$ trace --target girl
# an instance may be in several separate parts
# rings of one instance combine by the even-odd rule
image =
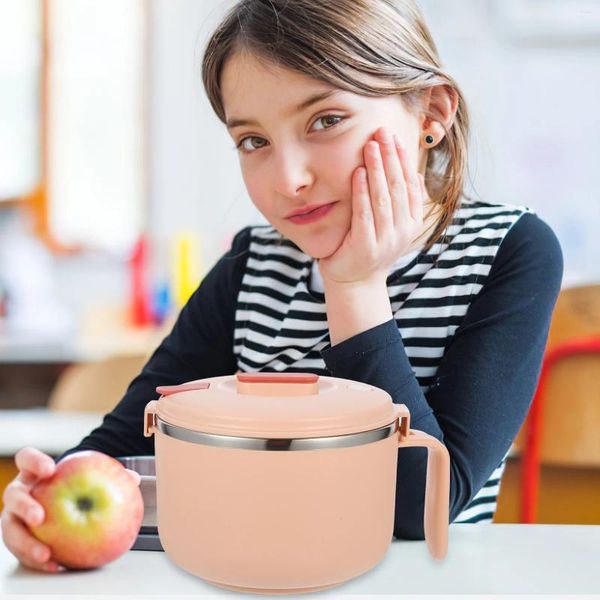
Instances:
[[[154,454],[154,438],[143,438],[143,410],[158,386],[244,371],[304,371],[357,380],[383,389],[410,409],[412,425],[444,442],[451,457],[450,519],[455,522],[491,522],[507,452],[526,415],[536,385],[553,307],[562,282],[562,254],[553,231],[526,206],[475,201],[463,195],[469,125],[467,105],[457,83],[443,68],[421,13],[411,0],[242,0],[231,9],[208,42],[201,72],[210,103],[234,141],[249,196],[271,225],[245,228],[235,236],[231,250],[218,261],[178,316],[177,322],[103,424],[67,453],[93,448],[113,456]],[[7,547],[26,565],[48,571],[59,569],[50,551],[31,536],[26,526],[43,521],[43,511],[28,493],[34,482],[53,473],[55,461],[33,448],[23,448],[15,457],[20,473],[5,491],[2,530]],[[396,502],[394,536],[422,540],[426,452],[416,448],[399,453],[397,480],[404,483]]]

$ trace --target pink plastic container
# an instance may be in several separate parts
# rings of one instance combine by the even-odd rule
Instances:
[[[405,406],[394,404],[384,390],[347,380],[308,374],[264,373],[241,373],[231,376],[217,377],[156,389],[162,398],[149,402],[145,410],[144,435],[155,435],[158,534],[167,555],[177,566],[217,586],[238,591],[272,594],[309,592],[332,587],[367,572],[383,559],[393,538],[397,449],[421,445],[429,449],[425,509],[425,533],[430,555],[440,560],[447,552],[449,489],[449,455],[444,445],[427,434],[409,429],[409,413]]]

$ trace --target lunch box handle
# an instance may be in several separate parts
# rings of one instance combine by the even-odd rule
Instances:
[[[147,403],[145,407],[144,414],[144,433],[143,431],[145,437],[151,437],[157,431],[156,420],[156,416],[158,405],[158,400],[152,400]]]
[[[449,516],[449,496],[450,462],[448,450],[441,442],[432,436],[421,431],[409,429],[410,415],[406,405],[396,405],[396,415],[399,420],[398,448],[415,447],[426,447],[428,451],[426,482],[424,519],[425,538],[431,556],[436,559],[442,559],[447,555]]]

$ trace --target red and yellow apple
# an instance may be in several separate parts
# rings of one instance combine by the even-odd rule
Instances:
[[[66,567],[73,569],[84,569],[95,568],[114,560],[132,547],[138,534],[143,517],[144,509],[141,492],[133,477],[119,461],[101,452],[85,450],[69,455],[57,463],[55,473],[49,478],[41,481],[31,490],[31,494],[44,508],[45,518],[42,524],[30,528],[33,535],[51,548],[53,558]]]

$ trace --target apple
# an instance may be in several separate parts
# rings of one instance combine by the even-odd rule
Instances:
[[[51,548],[53,558],[65,567],[73,569],[86,569],[95,568],[114,560],[131,548],[135,541],[143,519],[144,509],[142,495],[138,485],[122,464],[114,458],[100,452],[85,450],[68,455],[57,463],[55,472],[50,478],[42,480],[32,488],[31,495],[44,507],[45,519],[39,526],[30,527],[33,535]]]

